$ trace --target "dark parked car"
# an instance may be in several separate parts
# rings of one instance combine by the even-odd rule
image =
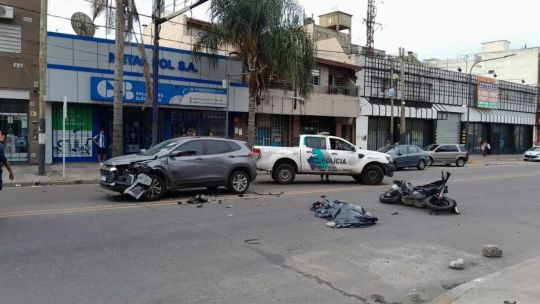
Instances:
[[[432,144],[422,148],[429,153],[428,163],[428,167],[434,164],[439,164],[450,165],[454,164],[459,167],[463,167],[469,159],[469,154],[464,145],[454,144]]]
[[[152,181],[144,195],[144,199],[151,200],[159,199],[167,191],[185,188],[206,187],[211,189],[225,186],[233,193],[238,194],[246,192],[250,183],[257,177],[256,166],[253,154],[244,142],[213,137],[183,137],[165,141],[137,154],[123,156],[110,159],[104,165],[101,170],[101,186],[107,189],[122,193],[134,183],[139,173],[144,173],[150,177]]]
[[[424,170],[426,166],[428,159],[428,153],[417,146],[413,145],[388,145],[378,150],[378,152],[382,152],[388,154],[392,157],[394,164],[395,168],[398,169],[410,167],[415,167],[420,170]]]

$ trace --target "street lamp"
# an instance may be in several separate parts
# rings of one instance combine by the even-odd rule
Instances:
[[[467,104],[467,117],[465,130],[466,132],[466,146],[469,146],[468,143],[470,119],[470,109],[472,105],[473,103],[474,105],[474,93],[472,89],[473,88],[472,79],[472,71],[475,66],[479,63],[489,61],[502,59],[517,55],[514,52],[513,54],[509,54],[504,56],[487,59],[481,60],[474,63],[471,67],[469,71],[469,92],[470,96],[468,101]],[[469,148],[471,147],[466,147]]]
[[[225,138],[229,138],[229,105],[230,85],[230,77],[233,76],[241,76],[250,74],[250,73],[254,71],[251,69],[246,72],[234,74],[226,74],[225,85],[222,86],[227,89],[226,98],[226,108],[225,127]]]

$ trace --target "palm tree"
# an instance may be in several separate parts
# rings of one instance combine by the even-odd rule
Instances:
[[[135,3],[135,0],[115,0],[114,26],[115,30],[115,53],[114,86],[113,121],[112,156],[118,156],[123,154],[123,75],[124,49],[125,41],[131,37],[135,24],[139,22],[139,17]],[[101,14],[106,14],[107,24],[111,24],[113,19],[112,8],[112,0],[92,0],[91,6],[93,11],[93,17],[94,19]]]
[[[257,106],[261,101],[269,79],[277,77],[287,80],[300,97],[306,97],[311,88],[310,80],[314,62],[314,48],[312,39],[304,30],[302,25],[303,19],[303,12],[296,0],[212,0],[210,6],[211,25],[198,38],[194,47],[194,52],[196,56],[204,49],[209,52],[215,54],[222,48],[231,47],[235,50],[231,54],[242,58],[244,68],[248,75],[249,98],[248,117],[248,145],[253,146],[255,142],[255,119]]]

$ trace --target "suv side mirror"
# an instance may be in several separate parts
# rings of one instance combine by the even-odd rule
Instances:
[[[143,153],[147,151],[148,150],[144,149],[140,149],[140,151],[138,152]]]

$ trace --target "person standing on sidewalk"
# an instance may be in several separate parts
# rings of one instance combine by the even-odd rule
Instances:
[[[97,145],[98,149],[98,161],[102,166],[106,159],[107,150],[106,147],[106,141],[105,132],[103,128],[101,128],[99,134],[93,137],[93,142]]]
[[[9,179],[12,180],[14,179],[14,176],[12,168],[9,162],[8,162],[4,152],[4,142],[6,138],[6,137],[4,133],[0,128],[0,191],[1,191],[3,187],[2,174],[2,167],[6,166],[6,168],[9,172]]]

